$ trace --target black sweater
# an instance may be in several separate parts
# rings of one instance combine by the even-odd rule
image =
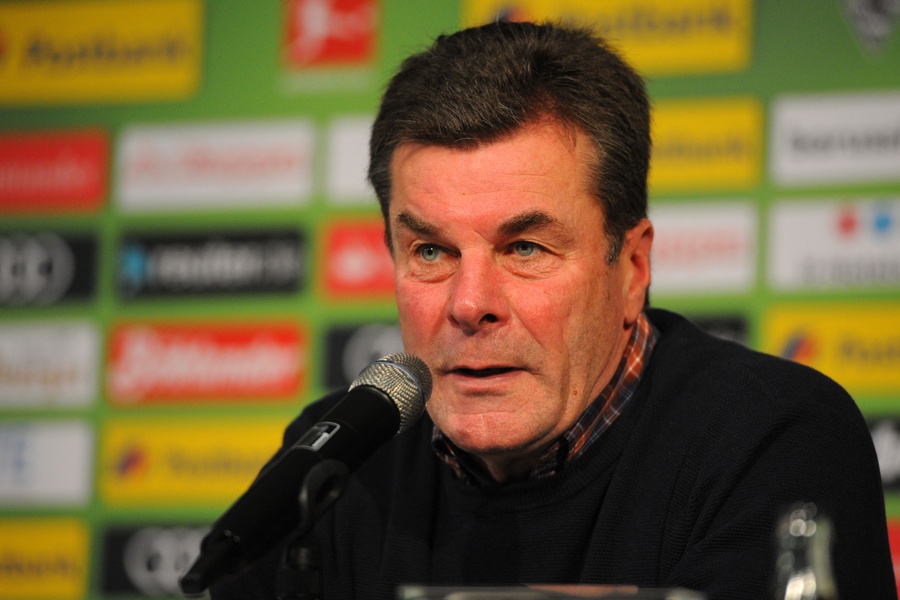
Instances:
[[[773,597],[777,518],[797,501],[813,502],[834,521],[834,573],[841,599],[896,599],[879,470],[869,431],[853,400],[835,383],[811,369],[710,337],[675,314],[650,309],[649,317],[662,333],[637,391],[615,423],[577,460],[551,478],[482,488],[460,484],[430,448],[432,424],[427,415],[409,430],[397,436],[354,473],[342,498],[317,524],[326,599],[394,599],[397,584],[615,583],[657,587],[679,586],[704,591],[712,598],[760,600]],[[273,598],[278,549],[248,573],[222,582],[213,589],[214,598]],[[337,393],[309,407],[285,432],[286,446],[292,443],[341,396]]]

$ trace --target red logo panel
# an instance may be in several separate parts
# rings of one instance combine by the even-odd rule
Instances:
[[[241,400],[290,400],[298,394],[305,378],[308,351],[305,333],[295,323],[272,323],[209,324],[199,325],[157,324],[121,324],[112,331],[109,346],[107,391],[113,402],[119,404],[190,401]]]
[[[374,0],[288,0],[286,4],[284,55],[288,65],[297,68],[328,66],[360,66],[371,62],[374,55],[378,25],[378,3]]]
[[[91,212],[99,208],[106,195],[109,157],[109,141],[104,131],[88,131],[49,133],[25,133],[0,136],[0,213],[17,213],[60,211]]]
[[[889,542],[892,556],[892,560],[894,567],[895,578],[898,589],[898,595],[900,595],[900,520],[893,518],[888,518],[888,528]]]
[[[324,286],[326,294],[332,297],[352,297],[371,296],[377,299],[392,297],[394,291],[393,272],[393,264],[384,240],[384,224],[379,219],[365,222],[344,222],[331,225],[325,232],[324,262]]]

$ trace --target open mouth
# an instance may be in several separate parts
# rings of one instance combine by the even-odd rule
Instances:
[[[467,377],[483,378],[506,373],[515,370],[511,367],[496,367],[498,368],[476,369],[462,368],[454,370],[454,372]]]

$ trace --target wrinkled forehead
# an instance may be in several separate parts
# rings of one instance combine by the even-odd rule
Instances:
[[[555,195],[561,193],[593,196],[595,192],[596,154],[592,139],[577,128],[568,126],[558,120],[543,119],[519,128],[510,134],[489,142],[474,142],[452,145],[409,141],[399,145],[393,153],[390,164],[391,182],[390,201],[385,212],[386,219],[397,212],[392,209],[398,198],[413,188],[419,193],[440,195],[477,193],[484,194],[518,190],[526,196],[533,194]],[[597,198],[597,208],[603,209]]]

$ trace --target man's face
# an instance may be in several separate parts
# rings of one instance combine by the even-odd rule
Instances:
[[[649,279],[649,249],[653,231],[646,220],[629,232],[618,262],[608,265],[603,211],[588,190],[588,169],[593,156],[588,138],[547,122],[527,127],[507,139],[469,150],[409,144],[398,147],[392,163],[393,189],[389,211],[398,309],[405,350],[422,358],[431,368],[435,383],[427,408],[436,425],[459,447],[479,457],[499,481],[516,475],[572,424],[612,377],[642,304]]]

